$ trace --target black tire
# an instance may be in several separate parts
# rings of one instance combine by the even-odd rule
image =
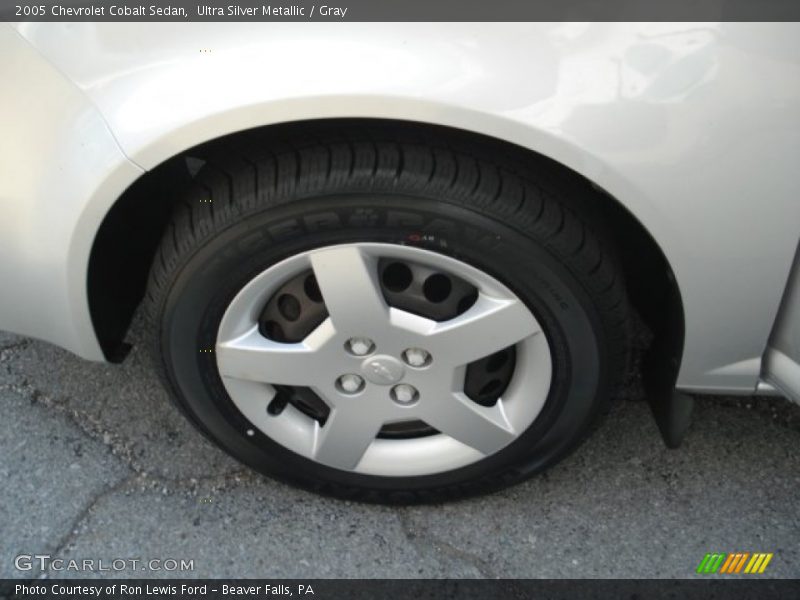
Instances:
[[[291,133],[290,142],[267,141],[257,134],[236,143],[212,143],[191,153],[205,162],[176,210],[153,264],[146,300],[155,362],[179,407],[199,429],[228,453],[259,471],[325,494],[373,501],[394,502],[434,501],[497,489],[519,481],[554,464],[579,444],[608,406],[612,390],[624,373],[629,337],[628,304],[621,274],[600,222],[585,201],[590,187],[568,177],[546,160],[533,158],[492,142],[477,145],[473,139],[447,130],[352,126]],[[249,425],[229,399],[218,375],[213,354],[198,351],[214,346],[221,317],[232,298],[254,276],[279,260],[314,247],[358,240],[414,245],[449,255],[480,268],[507,285],[529,306],[546,332],[554,362],[553,380],[545,407],[528,430],[504,449],[478,462],[453,471],[421,477],[375,477],[337,470],[301,457],[262,435],[249,438],[242,433]]]

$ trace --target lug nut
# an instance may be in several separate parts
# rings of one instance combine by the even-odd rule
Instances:
[[[393,400],[397,403],[403,405],[411,405],[419,399],[419,392],[413,386],[406,384],[398,384],[391,389],[390,394]]]
[[[371,353],[375,349],[375,345],[373,341],[367,338],[359,337],[355,337],[348,340],[345,345],[347,351],[356,356],[365,356]]]
[[[429,365],[432,359],[430,353],[420,348],[411,348],[404,351],[402,355],[403,360],[409,365],[413,367],[423,367]]]
[[[336,383],[339,390],[344,393],[349,394],[354,394],[360,391],[364,386],[364,382],[363,378],[355,374],[346,374],[339,377]]]

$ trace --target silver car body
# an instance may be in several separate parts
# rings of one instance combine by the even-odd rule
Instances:
[[[431,24],[218,24],[24,23],[0,26],[0,270],[0,329],[45,339],[92,360],[105,360],[88,312],[87,264],[95,235],[105,215],[129,185],[167,159],[199,143],[240,130],[276,123],[338,117],[390,118],[451,126],[503,139],[545,155],[584,176],[618,200],[643,225],[664,252],[684,301],[685,333],[678,388],[691,391],[749,393],[776,388],[800,398],[799,275],[786,290],[800,235],[800,24],[677,23]]]

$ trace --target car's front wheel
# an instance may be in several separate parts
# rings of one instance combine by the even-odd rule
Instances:
[[[258,470],[334,495],[392,501],[430,500],[496,488],[517,481],[556,462],[582,439],[604,406],[622,365],[627,327],[625,291],[612,261],[590,226],[560,201],[557,189],[544,192],[534,173],[515,173],[510,166],[450,147],[375,139],[374,134],[361,140],[297,141],[291,149],[263,151],[236,161],[230,152],[210,152],[167,233],[153,268],[148,298],[157,361],[181,409],[205,433],[229,453]]]

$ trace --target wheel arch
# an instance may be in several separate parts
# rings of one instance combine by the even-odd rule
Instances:
[[[238,138],[256,131],[261,135],[285,138],[325,125],[360,127],[379,125],[407,129],[423,129],[462,136],[475,144],[496,144],[523,160],[543,161],[565,181],[578,187],[586,204],[601,215],[618,250],[632,303],[653,334],[652,353],[658,360],[645,361],[659,371],[659,378],[674,386],[683,347],[684,319],[680,289],[664,251],[650,231],[622,201],[598,181],[619,180],[619,188],[626,190],[625,182],[606,167],[566,142],[546,133],[535,131],[527,136],[521,134],[518,124],[498,121],[492,135],[455,127],[418,121],[350,117],[342,119],[307,119],[277,123],[230,133],[189,145],[184,131],[177,138],[183,142],[162,143],[164,158],[149,150],[143,165],[148,170],[130,185],[110,206],[97,232],[90,254],[87,279],[89,309],[97,338],[107,359],[115,363],[123,359],[129,347],[124,340],[137,306],[145,294],[148,274],[159,242],[168,224],[171,211],[182,187],[192,180],[188,160],[208,144],[236,143]],[[525,145],[518,142],[521,137],[526,139]],[[664,367],[668,372],[667,376],[660,372]]]

